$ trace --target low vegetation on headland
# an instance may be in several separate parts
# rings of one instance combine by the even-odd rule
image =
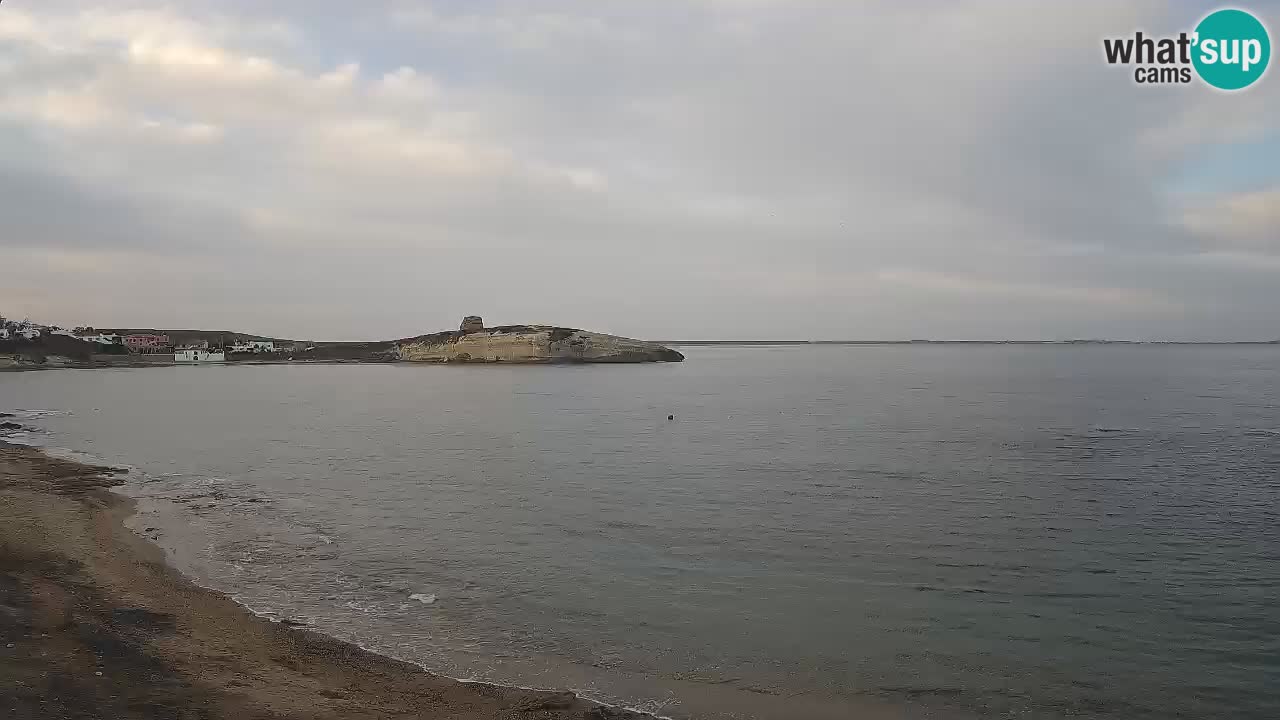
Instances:
[[[366,342],[331,342],[291,340],[224,331],[78,327],[71,330],[28,322],[6,322],[0,317],[0,369],[41,369],[63,367],[106,367],[237,362],[278,363],[333,362],[524,363],[600,363],[681,362],[684,355],[660,344],[571,328],[543,325],[511,325],[486,328],[478,316],[467,316],[457,331],[445,331],[397,340]]]

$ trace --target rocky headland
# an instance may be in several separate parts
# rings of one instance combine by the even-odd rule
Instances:
[[[604,363],[679,362],[685,358],[681,353],[656,343],[577,329],[542,325],[512,325],[486,328],[479,316],[468,316],[463,320],[458,331],[446,331],[397,341],[394,351],[397,360],[413,362],[454,363]]]
[[[680,352],[656,343],[573,328],[548,325],[510,325],[486,328],[480,316],[466,316],[458,329],[395,340],[344,342],[290,340],[223,331],[179,330],[111,330],[122,335],[138,332],[169,336],[174,345],[200,344],[219,348],[233,338],[272,341],[274,350],[246,354],[228,354],[226,362],[262,364],[351,362],[356,363],[419,362],[428,363],[619,363],[680,362],[685,358]],[[32,341],[0,340],[0,371],[64,368],[137,367],[175,364],[173,352],[144,354],[123,353],[105,354],[104,347],[68,335],[46,334]]]

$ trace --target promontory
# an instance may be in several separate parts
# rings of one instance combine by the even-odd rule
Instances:
[[[605,363],[679,362],[685,358],[680,352],[656,343],[577,329],[543,325],[516,325],[485,327],[479,316],[466,316],[457,331],[447,331],[400,340],[395,343],[394,352],[398,360],[412,362],[453,363]]]

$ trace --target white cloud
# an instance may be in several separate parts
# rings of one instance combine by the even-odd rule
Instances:
[[[496,41],[508,49],[524,52],[543,52],[563,49],[566,43],[590,41],[616,41],[627,29],[606,22],[589,12],[577,12],[581,7],[555,12],[536,5],[511,4],[497,9],[480,4],[459,11],[445,12],[417,4],[401,4],[391,12],[392,21],[399,26],[427,34],[465,40]]]
[[[1008,282],[977,277],[915,270],[886,270],[877,273],[877,280],[887,284],[938,295],[967,297],[984,296],[999,298],[1009,302],[1046,301],[1113,310],[1154,310],[1163,312],[1177,310],[1178,306],[1169,299],[1151,291],[1127,288],[1095,287],[1067,287],[1049,284]]]
[[[1211,202],[1190,209],[1184,216],[1184,221],[1189,229],[1214,244],[1234,245],[1239,250],[1273,253],[1280,253],[1280,186],[1264,190],[1234,194],[1216,198]]]
[[[436,97],[438,91],[431,79],[418,73],[414,68],[403,66],[395,70],[384,74],[374,91],[392,100],[414,103],[422,103]]]

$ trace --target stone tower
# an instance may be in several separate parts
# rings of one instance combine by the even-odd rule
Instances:
[[[483,321],[480,316],[465,316],[462,321],[460,328],[461,333],[465,334],[482,331],[484,328]]]

